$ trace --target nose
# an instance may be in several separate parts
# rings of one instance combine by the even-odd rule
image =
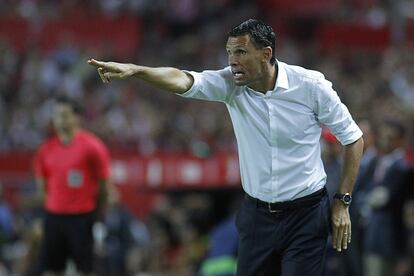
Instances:
[[[238,64],[239,63],[237,59],[236,59],[234,55],[229,54],[228,57],[228,62],[230,66],[234,66]]]

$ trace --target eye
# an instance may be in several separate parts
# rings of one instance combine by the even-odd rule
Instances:
[[[236,53],[240,55],[245,55],[247,52],[245,50],[239,49],[235,51],[237,52]]]

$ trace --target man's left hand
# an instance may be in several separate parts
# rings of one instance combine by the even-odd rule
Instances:
[[[340,252],[344,249],[347,249],[348,244],[351,242],[351,222],[348,207],[338,200],[334,200],[332,207],[331,222],[332,220],[332,238],[333,248]]]

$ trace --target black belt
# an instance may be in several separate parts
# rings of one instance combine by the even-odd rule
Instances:
[[[280,202],[276,202],[272,203],[263,201],[259,199],[252,197],[245,192],[245,198],[256,205],[258,207],[264,208],[272,212],[279,212],[306,207],[313,205],[321,201],[321,200],[327,193],[326,189],[325,187],[309,195],[289,201]]]

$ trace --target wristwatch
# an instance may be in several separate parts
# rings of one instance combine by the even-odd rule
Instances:
[[[352,197],[350,193],[341,194],[337,193],[334,194],[334,199],[339,199],[345,206],[349,206],[350,205],[352,201]]]

